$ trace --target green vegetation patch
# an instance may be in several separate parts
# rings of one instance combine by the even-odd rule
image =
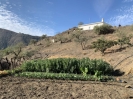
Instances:
[[[114,79],[110,76],[97,76],[97,77],[94,75],[95,76],[89,75],[84,76],[79,74],[75,74],[61,73],[51,73],[37,72],[23,72],[15,75],[17,76],[24,77],[33,78],[46,79],[50,79],[65,80],[80,80],[87,81],[85,80],[95,81],[93,80],[98,81],[103,81],[112,80]]]
[[[94,59],[92,60],[88,58],[79,59],[73,58],[58,58],[56,59],[37,60],[34,60],[23,63],[22,66],[23,71],[28,72],[38,72],[55,73],[64,73],[79,74],[83,74],[84,72],[84,76],[86,72],[86,74],[89,74],[94,75],[96,71],[101,71],[101,74],[104,75],[112,75],[113,71],[114,71],[111,65],[108,63],[102,60],[98,60]],[[83,71],[85,70],[85,72]]]

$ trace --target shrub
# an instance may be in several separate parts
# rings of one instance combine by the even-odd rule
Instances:
[[[52,42],[50,40],[46,40],[45,47],[47,47],[51,46]]]
[[[127,37],[127,34],[120,31],[119,30],[117,35],[118,37],[118,41],[117,41],[120,46],[121,49],[123,46],[123,45],[128,44],[126,45],[132,46],[132,43],[131,45],[130,41],[133,36],[132,35],[128,35]]]
[[[123,45],[127,44],[131,46],[130,39],[129,37],[125,37],[118,39],[118,43],[120,46],[121,49],[123,46]]]
[[[104,25],[100,26],[95,26],[94,28],[94,32],[99,35],[102,34],[108,34],[114,32],[114,28],[113,30],[112,26],[108,25]]]
[[[37,51],[32,50],[30,51],[25,51],[27,52],[23,53],[23,56],[31,58],[36,52]]]
[[[66,43],[72,41],[67,37],[62,36],[64,35],[59,34],[57,37],[57,41],[60,41],[61,45],[63,43]]]
[[[37,42],[37,40],[35,39],[31,39],[29,44],[34,44],[34,46]]]
[[[42,40],[48,37],[47,36],[46,34],[44,35],[43,35],[40,37],[41,39]]]

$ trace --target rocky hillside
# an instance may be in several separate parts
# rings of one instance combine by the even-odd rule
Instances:
[[[21,33],[17,33],[9,30],[3,29],[0,28],[0,49],[3,49],[9,46],[11,46],[17,44],[19,42],[21,42],[27,45],[28,45],[31,39],[36,39],[37,40],[41,37],[35,36],[33,36]]]

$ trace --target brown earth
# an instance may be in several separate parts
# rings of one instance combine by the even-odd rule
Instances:
[[[22,78],[14,77],[8,76],[10,77],[4,77],[0,79],[0,99],[132,99],[133,97],[133,88],[125,88],[125,86],[130,84],[130,86],[133,86],[133,76],[128,79],[128,83],[112,82],[108,82],[82,81],[61,80],[57,80],[39,79],[34,79]]]

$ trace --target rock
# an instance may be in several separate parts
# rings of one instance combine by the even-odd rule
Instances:
[[[132,86],[130,85],[126,85],[125,88],[132,88]]]
[[[116,78],[116,81],[122,83],[126,83],[128,82],[119,78]]]
[[[7,98],[3,96],[2,95],[0,99],[5,99]]]
[[[126,81],[122,80],[120,81],[123,83],[128,83]]]
[[[129,98],[133,98],[133,96],[129,96]]]
[[[120,82],[120,78],[116,78],[116,81],[119,82]]]

